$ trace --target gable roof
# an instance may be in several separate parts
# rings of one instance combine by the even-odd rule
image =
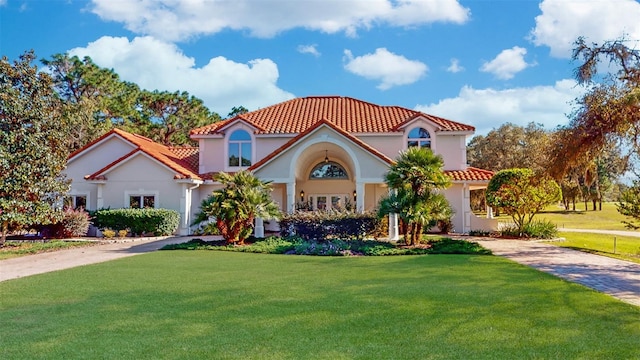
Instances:
[[[196,147],[170,147],[157,143],[150,139],[140,135],[134,134],[118,129],[112,129],[112,130],[80,149],[76,151],[69,156],[68,161],[83,152],[88,150],[93,146],[111,136],[117,136],[130,143],[135,147],[132,151],[116,160],[94,173],[85,177],[88,180],[97,180],[104,179],[104,173],[139,153],[143,153],[151,157],[175,172],[174,179],[193,179],[202,180],[198,174],[198,153],[199,149]]]
[[[311,126],[268,155],[248,168],[248,170],[253,171],[261,167],[274,158],[294,145],[299,141],[319,128],[324,125],[332,129],[340,134],[366,151],[388,164],[392,164],[393,160],[369,145],[365,143],[326,119],[322,119]]]
[[[348,133],[377,133],[398,132],[403,125],[417,118],[422,117],[432,122],[442,131],[474,131],[475,127],[398,106],[382,106],[349,97],[331,96],[310,96],[290,100],[258,110],[239,115],[233,118],[191,130],[191,135],[207,135],[218,134],[233,122],[242,120],[252,125],[257,129],[255,134],[300,134],[321,120],[325,120]]]

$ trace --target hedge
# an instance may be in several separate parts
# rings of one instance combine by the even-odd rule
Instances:
[[[327,239],[359,240],[369,236],[373,236],[378,233],[381,222],[379,218],[373,213],[357,213],[349,211],[319,211],[311,212],[301,211],[290,214],[286,214],[280,222],[281,235],[285,237],[294,236],[298,236],[306,240],[329,240]]]
[[[93,213],[93,224],[102,230],[105,229],[120,230],[129,229],[132,235],[139,236],[150,234],[157,236],[165,236],[173,234],[178,229],[180,218],[179,214],[176,210],[147,208],[143,209],[129,208],[121,209],[104,209],[98,210]]]

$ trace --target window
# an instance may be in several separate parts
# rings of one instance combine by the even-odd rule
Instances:
[[[153,195],[130,195],[129,198],[129,207],[132,208],[155,208],[155,196]]]
[[[419,127],[420,128],[415,128],[410,131],[408,135],[407,143],[407,147],[416,147],[431,148],[431,139],[429,131],[423,128]]]
[[[247,131],[241,130],[236,130],[230,135],[228,143],[228,166],[233,167],[246,167],[251,166],[252,162],[251,163],[252,148],[251,135]]]
[[[87,203],[87,196],[85,195],[71,195],[67,197],[66,196],[64,202],[64,206],[65,208],[70,207],[77,209],[81,208],[86,209]]]
[[[312,179],[349,179],[346,171],[340,164],[330,161],[321,163],[315,166],[311,172],[309,178]]]
[[[323,211],[324,210],[334,210],[349,209],[351,206],[348,195],[344,194],[315,194],[309,197],[309,202],[311,209]]]

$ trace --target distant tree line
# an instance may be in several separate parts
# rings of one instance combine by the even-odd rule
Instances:
[[[575,109],[569,116],[569,124],[546,130],[542,125],[532,122],[525,126],[519,126],[509,123],[503,125],[485,135],[474,136],[468,144],[468,161],[470,165],[495,171],[513,168],[529,168],[540,178],[552,178],[560,185],[564,204],[567,209],[576,210],[576,203],[583,202],[585,211],[590,203],[592,210],[601,209],[602,200],[628,199],[634,193],[633,188],[640,186],[636,180],[631,189],[619,180],[624,173],[632,173],[639,177],[637,165],[640,152],[640,52],[627,40],[623,38],[599,44],[588,44],[583,37],[574,43],[573,60],[579,63],[574,74],[577,81],[587,87],[584,95],[575,100]],[[607,60],[617,72],[601,74],[598,65]],[[483,193],[477,193],[472,195],[475,208],[484,206]]]

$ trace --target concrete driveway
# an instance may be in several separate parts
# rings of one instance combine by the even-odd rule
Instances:
[[[114,242],[92,246],[73,248],[57,251],[31,255],[8,259],[0,261],[0,281],[13,279],[90,264],[98,263],[157,250],[167,244],[184,242],[194,237],[168,237],[166,238],[141,238],[122,240],[115,240]]]

